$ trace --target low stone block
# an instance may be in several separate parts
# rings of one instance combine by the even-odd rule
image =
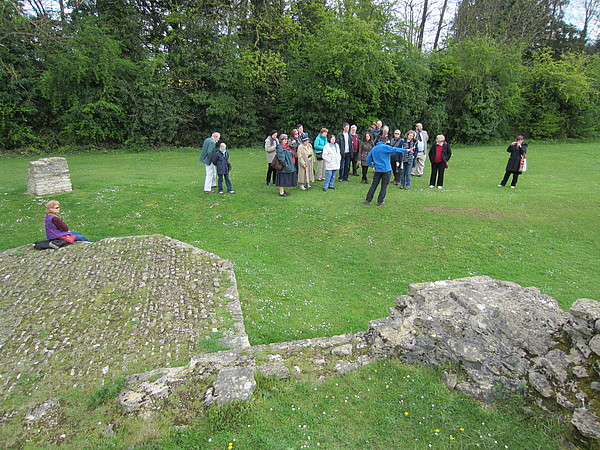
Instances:
[[[43,158],[29,163],[29,167],[27,179],[28,194],[39,196],[44,196],[73,191],[67,162],[65,158],[59,157],[52,157],[50,158]]]

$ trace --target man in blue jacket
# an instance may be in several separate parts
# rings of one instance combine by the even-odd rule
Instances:
[[[363,204],[369,205],[372,200],[379,184],[381,181],[381,188],[378,197],[378,205],[383,207],[388,184],[390,180],[392,170],[390,162],[390,155],[394,153],[403,153],[412,152],[412,150],[394,147],[385,144],[385,138],[380,138],[379,142],[375,145],[368,155],[366,160],[368,165],[374,167],[375,171],[372,183]]]

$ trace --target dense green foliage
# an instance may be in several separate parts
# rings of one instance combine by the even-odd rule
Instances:
[[[455,142],[481,142],[506,138],[519,132],[533,138],[596,137],[599,133],[600,68],[598,46],[577,37],[577,30],[564,23],[560,12],[567,2],[522,0],[510,2],[483,0],[462,2],[443,49],[431,54],[412,41],[415,24],[394,10],[394,3],[359,0],[332,1],[310,0],[193,2],[122,0],[111,2],[92,0],[73,3],[64,20],[56,20],[49,14],[32,14],[21,0],[6,0],[0,10],[0,151],[41,151],[58,148],[157,145],[194,145],[217,129],[233,144],[258,144],[271,128],[288,130],[301,121],[312,136],[323,126],[337,131],[346,120],[364,129],[376,118],[404,131],[420,121],[436,134],[442,133]],[[482,14],[490,20],[476,20]]]

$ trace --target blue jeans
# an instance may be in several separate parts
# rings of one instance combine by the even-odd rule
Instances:
[[[339,176],[340,180],[346,180],[346,182],[349,178],[349,173],[351,154],[350,152],[348,153],[344,153],[341,158],[340,167],[340,174]]]
[[[222,187],[223,177],[225,177],[226,186],[228,191],[229,192],[233,190],[232,185],[230,181],[228,173],[224,174],[218,174],[218,188],[219,192],[223,191]]]
[[[80,241],[93,242],[95,242],[87,238],[80,233],[75,231],[69,231],[69,234],[75,235],[76,237],[75,241]]]
[[[411,186],[412,172],[412,164],[408,163],[409,162],[404,162],[404,163],[401,175],[401,179],[400,184],[409,188]]]
[[[333,188],[334,187],[334,183],[337,170],[326,170],[325,180],[323,185],[323,189]]]

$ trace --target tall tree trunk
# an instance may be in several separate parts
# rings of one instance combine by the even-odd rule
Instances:
[[[422,16],[417,43],[417,47],[418,49],[422,49],[423,43],[424,33],[426,22],[426,21],[428,14],[428,0],[424,0],[423,5],[423,11]]]
[[[64,0],[59,0],[60,15],[60,19],[62,27],[64,28],[66,24],[65,15],[65,7]]]
[[[439,40],[441,34],[441,30],[442,30],[445,13],[447,6],[448,0],[444,0],[437,29],[436,35],[433,47],[433,50],[436,50],[438,46]]]

